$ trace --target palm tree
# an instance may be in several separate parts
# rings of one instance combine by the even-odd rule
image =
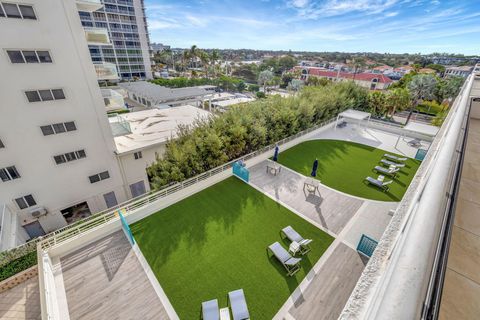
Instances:
[[[408,89],[413,100],[412,106],[410,107],[410,111],[405,124],[408,124],[414,109],[422,100],[430,100],[434,99],[435,95],[435,91],[437,83],[437,81],[434,76],[425,74],[420,74],[413,77],[411,82],[408,85]]]
[[[356,76],[358,69],[359,69],[363,68],[366,64],[365,59],[364,57],[357,57],[353,58],[353,63],[350,65],[354,67],[354,72],[353,81],[355,81]]]
[[[199,57],[203,67],[204,69],[205,75],[208,79],[208,70],[210,63],[210,57],[207,52],[203,51],[200,51],[198,54]]]
[[[184,73],[184,74],[186,73],[187,65],[187,61],[191,60],[190,59],[190,52],[186,50],[184,50],[181,57],[182,70]]]
[[[196,68],[196,59],[197,59],[199,55],[199,51],[197,46],[196,45],[192,45],[189,51],[189,55],[191,60],[194,64],[194,68]]]
[[[217,61],[218,61],[220,57],[218,52],[217,50],[213,50],[210,55],[210,61],[213,65],[214,77],[218,76],[217,75],[217,70],[216,65],[217,67]]]

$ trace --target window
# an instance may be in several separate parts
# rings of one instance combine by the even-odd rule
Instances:
[[[73,161],[84,158],[86,158],[86,154],[84,149],[76,151],[66,153],[61,155],[58,155],[54,156],[54,159],[57,165],[60,164]]]
[[[73,131],[77,130],[75,123],[72,120],[71,122],[59,123],[50,125],[42,126],[40,127],[44,136],[61,133]]]
[[[22,51],[23,55],[25,59],[26,63],[39,63],[39,61],[37,55],[35,51]]]
[[[8,167],[0,169],[0,178],[1,178],[3,182],[20,178],[20,175],[16,169],[15,166],[10,166],[12,167]]]
[[[49,51],[42,51],[26,50],[22,51],[18,50],[7,50],[7,53],[12,63],[51,63],[52,61]]]
[[[135,152],[134,155],[135,160],[143,158],[142,157],[142,153],[140,150],[139,152]]]
[[[25,19],[29,19],[36,20],[36,16],[33,7],[29,5],[19,5],[11,3],[1,3],[0,6],[0,17],[4,17],[20,19],[22,18]],[[3,10],[2,8],[3,5]]]
[[[15,199],[15,201],[20,209],[23,209],[34,206],[36,205],[36,201],[34,199],[32,195],[28,195]]]
[[[21,19],[22,17],[19,10],[17,5],[15,4],[8,3],[4,3],[2,4],[5,11],[7,17],[10,18],[19,18]]]
[[[7,51],[9,57],[12,63],[25,63],[25,61],[21,52],[22,51]]]
[[[25,93],[29,102],[38,102],[45,101],[60,100],[65,99],[65,95],[64,94],[63,89],[46,89],[44,90],[26,91]]]
[[[23,17],[23,19],[29,19],[36,20],[36,16],[32,6],[24,5],[19,5],[19,8]]]
[[[98,182],[102,180],[108,179],[110,176],[108,171],[106,171],[90,176],[89,177],[90,183],[94,183]]]

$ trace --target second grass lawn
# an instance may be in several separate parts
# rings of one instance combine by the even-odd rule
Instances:
[[[278,162],[306,176],[310,176],[314,160],[318,158],[319,163],[317,177],[325,185],[348,194],[364,198],[383,201],[400,201],[419,167],[420,161],[413,159],[407,159],[405,168],[402,168],[397,176],[389,186],[389,191],[385,192],[374,186],[366,184],[364,180],[368,175],[376,179],[379,174],[372,171],[377,166],[385,153],[394,154],[383,150],[361,144],[346,141],[334,140],[310,140],[295,146],[281,153],[278,158]],[[387,175],[385,181],[392,180]]]
[[[227,307],[227,293],[240,288],[244,290],[251,318],[256,319],[271,319],[333,241],[332,237],[235,177],[231,177],[160,211],[132,225],[131,229],[137,242],[170,301],[181,319],[200,319],[202,301],[218,299],[220,308]],[[285,269],[275,258],[267,253],[266,247],[278,240],[288,250],[289,241],[280,238],[280,230],[289,224],[305,238],[313,239],[311,252],[302,257],[302,268],[294,277],[287,277]]]

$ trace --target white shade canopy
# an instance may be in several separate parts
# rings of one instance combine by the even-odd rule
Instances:
[[[439,127],[434,126],[430,125],[413,122],[409,122],[403,129],[408,131],[417,133],[432,137],[433,137],[438,133],[439,129]]]
[[[349,109],[339,114],[338,117],[339,119],[340,117],[347,118],[357,120],[365,120],[369,118],[370,118],[371,114],[367,112],[358,111],[358,110]]]

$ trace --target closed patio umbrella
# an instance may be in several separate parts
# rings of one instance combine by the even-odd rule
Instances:
[[[275,160],[275,163],[278,159],[278,157],[279,149],[278,144],[275,148],[273,159],[274,162]]]
[[[311,175],[312,177],[316,177],[317,173],[318,165],[318,159],[316,159],[313,164]]]

